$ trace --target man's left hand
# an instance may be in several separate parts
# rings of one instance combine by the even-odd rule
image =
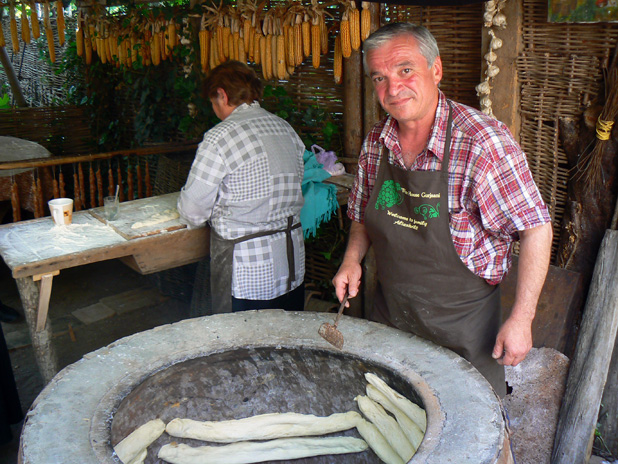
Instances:
[[[495,345],[491,356],[501,365],[517,366],[526,356],[532,347],[532,334],[531,323],[524,321],[519,321],[509,317],[502,326],[497,336]]]

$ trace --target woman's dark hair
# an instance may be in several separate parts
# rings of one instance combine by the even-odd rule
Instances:
[[[254,70],[247,65],[238,61],[226,61],[211,70],[204,82],[203,87],[203,95],[209,99],[217,96],[217,89],[221,88],[226,92],[229,104],[237,106],[243,103],[250,103],[261,100],[262,92],[262,83],[257,76]]]

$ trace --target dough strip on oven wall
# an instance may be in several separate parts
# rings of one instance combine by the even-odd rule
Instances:
[[[239,442],[221,446],[211,446],[193,447],[182,444],[169,444],[162,446],[157,456],[171,464],[202,464],[206,462],[210,464],[248,464],[274,460],[285,460],[324,455],[353,453],[365,451],[369,447],[364,440],[352,437],[328,437],[324,438],[287,438],[272,440],[264,442]]]
[[[190,438],[218,443],[227,443],[250,440],[261,440],[292,437],[322,435],[347,430],[355,427],[358,420],[362,419],[359,413],[351,411],[344,413],[337,413],[323,417],[313,415],[296,413],[275,413],[259,415],[240,419],[221,421],[199,421],[188,419],[176,418],[169,422],[165,431],[170,435],[181,438]]]

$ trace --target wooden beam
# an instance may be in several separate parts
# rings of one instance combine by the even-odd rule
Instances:
[[[0,46],[0,62],[4,69],[17,106],[22,107],[26,107],[28,106],[24,97],[20,84],[10,60],[6,51],[6,46]]]
[[[363,138],[362,129],[363,131],[362,89],[363,75],[362,71],[361,54],[359,50],[352,51],[352,55],[348,58],[344,59],[343,68],[344,91],[343,104],[344,108],[343,123],[344,134],[343,138],[344,148],[344,156],[349,157],[358,157]]]
[[[560,411],[551,463],[560,464],[587,463],[590,456],[590,442],[595,430],[602,396],[607,377],[618,326],[618,231],[607,229],[599,252],[584,312],[576,348],[570,367],[565,394]]]
[[[517,141],[519,139],[521,127],[520,102],[520,87],[517,70],[517,59],[523,48],[523,0],[510,0],[505,3],[502,11],[508,20],[506,29],[493,28],[496,36],[502,40],[503,46],[496,50],[497,59],[494,64],[498,66],[500,70],[499,74],[493,78],[491,84],[492,88],[490,97],[492,101],[492,109],[495,117],[508,126]],[[483,63],[481,80],[485,79],[486,62],[483,57],[489,50],[489,42],[491,38],[487,33],[487,29],[483,28],[482,52],[483,56],[481,58]]]

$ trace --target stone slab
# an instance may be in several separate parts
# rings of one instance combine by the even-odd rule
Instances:
[[[507,366],[505,369],[506,381],[513,391],[504,398],[503,403],[510,419],[511,441],[517,464],[550,464],[551,456],[561,403],[565,388],[569,364],[568,358],[557,350],[549,348],[533,348],[522,363],[515,367]]]
[[[117,313],[104,304],[99,302],[92,305],[73,311],[72,314],[81,322],[87,325],[106,319],[115,315]]]

